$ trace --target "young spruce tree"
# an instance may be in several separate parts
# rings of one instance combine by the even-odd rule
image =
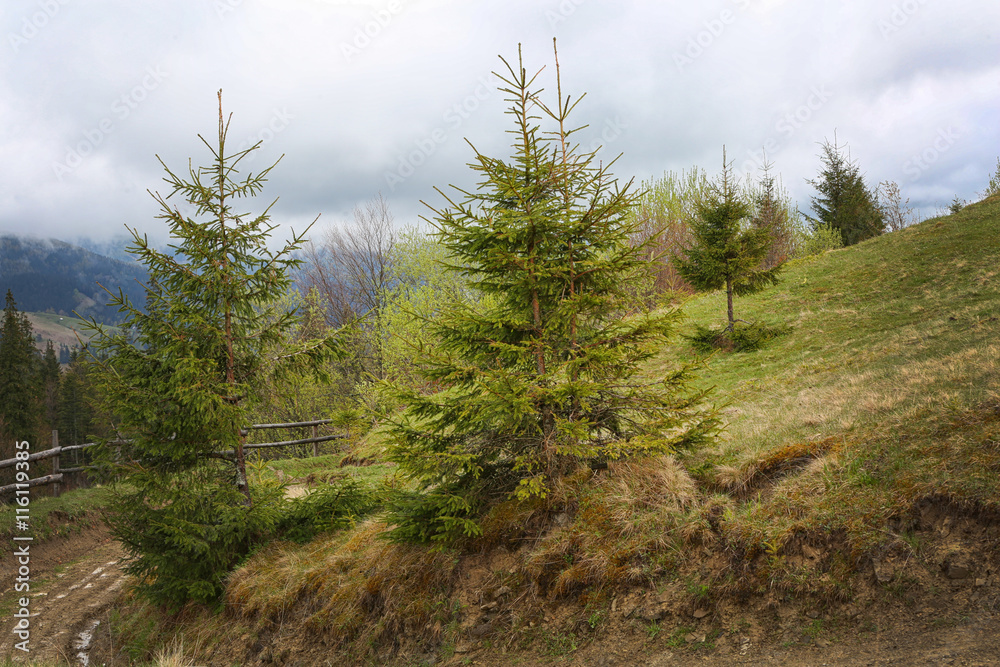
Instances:
[[[292,349],[285,345],[285,333],[297,322],[295,313],[280,310],[275,303],[292,285],[287,271],[298,264],[292,254],[304,240],[299,234],[277,252],[268,249],[270,207],[256,217],[233,210],[239,200],[259,195],[271,167],[240,179],[239,163],[257,147],[229,154],[226,143],[228,123],[223,117],[220,90],[217,146],[201,138],[213,155],[209,166],[189,169],[186,180],[164,165],[169,195],[154,194],[175,243],[170,254],[156,250],[134,230],[130,250],[147,268],[146,302],[140,307],[120,292],[111,299],[126,319],[115,332],[91,323],[100,335],[94,356],[95,376],[121,442],[107,442],[106,452],[121,480],[114,487],[109,523],[131,559],[126,571],[138,577],[140,591],[155,602],[179,605],[190,599],[205,603],[219,596],[225,574],[274,524],[281,491],[261,490],[255,497],[247,476],[241,428],[247,425],[247,410],[257,397],[263,367],[274,373],[318,368],[339,350],[335,339],[305,341]],[[185,200],[188,214],[167,201],[177,194]]]
[[[875,192],[866,185],[857,164],[844,155],[842,147],[838,145],[835,137],[833,143],[825,140],[820,158],[824,165],[818,179],[806,181],[816,189],[818,194],[812,198],[812,207],[817,216],[812,221],[814,229],[824,226],[839,231],[844,245],[848,246],[885,233],[885,221],[878,204]]]
[[[751,207],[743,197],[731,170],[731,163],[727,162],[724,148],[723,153],[723,171],[710,186],[704,199],[698,205],[698,215],[692,225],[693,243],[686,251],[686,256],[675,255],[674,260],[681,275],[698,290],[712,290],[725,288],[727,296],[728,331],[732,331],[735,324],[733,297],[751,294],[777,282],[780,265],[764,269],[764,262],[773,243],[771,231],[767,225],[751,224]]]
[[[544,497],[559,479],[577,469],[624,457],[662,453],[703,441],[715,425],[711,417],[699,407],[702,395],[688,389],[690,368],[683,367],[657,380],[636,377],[641,367],[672,335],[679,313],[643,311],[626,284],[646,269],[641,252],[630,243],[636,231],[630,209],[637,201],[628,184],[621,189],[593,153],[579,152],[566,121],[578,102],[562,96],[556,57],[557,104],[547,106],[525,71],[519,54],[517,69],[503,60],[507,73],[497,75],[510,103],[512,158],[494,158],[475,151],[474,170],[482,177],[478,188],[453,199],[442,193],[449,205],[431,221],[455,266],[485,298],[447,308],[432,324],[439,344],[422,363],[422,371],[438,390],[429,395],[416,390],[396,389],[396,396],[409,406],[390,421],[391,457],[421,485],[422,492],[396,506],[394,538],[409,540],[444,540],[478,533],[477,517],[491,503],[513,494],[520,498]]]

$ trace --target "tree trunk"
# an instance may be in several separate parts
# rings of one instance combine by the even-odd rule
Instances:
[[[235,361],[232,326],[232,307],[228,288],[230,283],[228,253],[228,242],[225,224],[225,186],[224,165],[220,161],[219,170],[219,219],[221,231],[223,281],[225,286],[224,293],[224,334],[227,355],[226,362],[226,380],[229,387],[230,399],[237,406],[240,400],[236,393],[235,370]],[[252,507],[252,499],[247,480],[244,451],[245,438],[242,433],[241,424],[236,424],[237,440],[234,446],[237,471],[237,486],[246,498],[246,507]],[[218,94],[219,98],[219,156],[224,155],[225,137],[225,127],[222,106],[221,89]]]
[[[727,330],[731,332],[734,330],[734,322],[735,324],[733,305],[733,292],[732,279],[728,276],[726,280],[728,315],[728,323]]]

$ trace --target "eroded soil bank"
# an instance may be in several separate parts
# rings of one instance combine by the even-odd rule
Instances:
[[[780,585],[755,593],[737,583],[699,596],[686,589],[683,579],[663,582],[654,588],[618,590],[596,605],[569,599],[544,603],[544,614],[531,623],[514,626],[531,593],[496,586],[495,571],[513,566],[519,554],[503,550],[465,557],[455,595],[461,605],[455,632],[441,631],[438,642],[419,643],[404,637],[371,665],[557,665],[612,667],[686,665],[1000,665],[1000,524],[996,517],[932,499],[916,505],[910,519],[886,529],[895,534],[877,556],[863,561],[843,595],[796,595]],[[306,631],[293,610],[282,624],[214,639],[208,652],[187,656],[199,665],[358,665],[330,648],[336,638]],[[834,536],[811,535],[793,539],[778,556],[804,579],[828,580],[831,563],[844,560],[846,545]],[[98,627],[91,664],[130,665],[115,649],[104,628]],[[702,568],[722,583],[734,565],[724,554],[706,548]],[[210,627],[247,627],[248,620],[226,610],[231,622]],[[303,613],[315,600],[302,599]]]

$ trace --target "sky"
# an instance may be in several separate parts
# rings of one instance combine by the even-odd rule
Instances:
[[[484,155],[505,157],[510,146],[508,106],[493,74],[516,62],[520,43],[526,70],[540,73],[543,99],[555,103],[553,38],[557,39],[563,95],[584,96],[572,117],[582,146],[597,147],[619,181],[641,183],[696,166],[713,176],[721,170],[723,145],[738,175],[755,177],[765,156],[800,209],[808,212],[823,141],[837,139],[857,162],[869,185],[895,180],[921,218],[944,210],[954,198],[977,200],[1000,157],[1000,4],[995,0],[754,0],[662,1],[536,0],[4,0],[0,8],[0,232],[48,238],[112,240],[126,236],[126,226],[159,240],[167,234],[150,190],[167,194],[161,162],[179,173],[212,160],[198,134],[212,142],[217,133],[219,89],[226,115],[232,114],[228,145],[240,149],[262,142],[246,167],[258,171],[281,157],[262,194],[283,234],[302,230],[319,215],[311,236],[349,220],[353,209],[382,194],[399,225],[417,224],[445,201],[435,188],[474,187],[472,143]],[[248,211],[258,212],[266,202],[247,202]]]

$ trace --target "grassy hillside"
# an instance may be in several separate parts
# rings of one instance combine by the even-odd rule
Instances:
[[[34,332],[42,337],[43,341],[52,341],[57,351],[62,344],[71,348],[79,346],[81,339],[85,344],[89,339],[90,331],[84,328],[85,322],[75,317],[57,315],[49,313],[25,313],[31,324]],[[44,342],[39,347],[44,350]]]
[[[232,577],[223,615],[188,611],[179,627],[186,646],[198,646],[198,660],[214,664],[299,661],[309,665],[336,654],[351,664],[516,664],[567,661],[589,665],[612,650],[635,660],[653,650],[721,651],[741,641],[815,641],[839,626],[852,636],[884,627],[887,609],[947,590],[946,607],[962,615],[1000,598],[996,521],[1000,514],[1000,291],[1000,198],[892,234],[787,266],[780,286],[736,302],[737,318],[790,326],[790,332],[757,353],[716,355],[708,361],[700,382],[713,387],[727,428],[713,447],[650,460],[613,464],[604,472],[580,474],[534,505],[504,503],[483,520],[483,538],[445,550],[392,544],[381,538],[387,526],[375,519],[343,533],[319,537],[308,545],[274,544],[253,557]],[[132,602],[111,622],[119,648],[148,640],[157,611]],[[715,293],[685,303],[688,326],[722,324],[725,297]],[[694,353],[683,342],[665,351],[647,371],[654,375]]]

